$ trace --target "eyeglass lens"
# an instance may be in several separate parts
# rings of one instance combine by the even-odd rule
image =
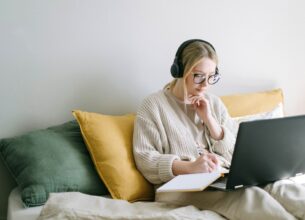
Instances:
[[[220,78],[220,74],[214,74],[209,76],[207,81],[208,83],[208,84],[212,85],[218,82]],[[199,84],[203,83],[206,79],[206,76],[205,76],[201,74],[194,74],[194,75],[193,79],[194,83]]]

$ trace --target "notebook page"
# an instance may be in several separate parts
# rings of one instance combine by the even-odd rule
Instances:
[[[214,172],[210,173],[201,173],[191,174],[179,175],[174,178],[157,189],[157,192],[164,192],[185,191],[201,191],[204,189],[217,179],[222,175],[220,172]]]

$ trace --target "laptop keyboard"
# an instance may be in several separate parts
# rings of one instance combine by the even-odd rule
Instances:
[[[215,183],[220,183],[226,185],[227,181],[227,177],[225,176],[226,177],[222,177],[215,181]]]
[[[227,177],[225,176],[226,177],[222,177],[218,179],[213,183],[210,185],[210,187],[224,190],[226,189]]]

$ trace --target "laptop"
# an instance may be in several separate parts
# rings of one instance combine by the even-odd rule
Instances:
[[[234,150],[230,169],[228,174],[223,177],[209,186],[215,188],[222,190],[233,190],[244,187],[256,185],[264,185],[279,180],[301,175],[305,173],[305,115],[298,116],[260,120],[248,122],[243,122],[240,124]]]

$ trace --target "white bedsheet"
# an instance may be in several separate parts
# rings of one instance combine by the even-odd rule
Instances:
[[[180,207],[167,205],[168,204],[153,202],[139,202],[131,203],[121,200],[116,200],[108,198],[83,194],[78,192],[56,193],[51,193],[47,203],[43,206],[29,208],[25,208],[21,200],[20,190],[16,188],[10,193],[8,204],[8,216],[7,220],[64,220],[69,219],[88,220],[117,219],[152,220],[160,219],[164,220],[187,219],[197,219],[220,220],[225,220],[216,213],[208,210],[202,211],[199,210],[193,206]]]
[[[20,190],[17,188],[15,188],[10,194],[8,201],[8,213],[7,220],[36,220],[38,217],[42,209],[42,206],[35,207],[29,208],[25,208],[22,202],[21,197]]]
[[[201,211],[193,206],[187,206],[183,207],[171,206],[164,203],[152,202],[140,202],[130,203],[126,201],[110,199],[96,196],[92,196],[76,192],[68,192],[66,193],[51,193],[47,202],[42,210],[39,220],[66,220],[70,219],[87,220],[115,219],[116,220],[120,219],[131,220],[157,220],[193,219],[224,220],[221,216],[214,212],[205,210],[206,211]]]

